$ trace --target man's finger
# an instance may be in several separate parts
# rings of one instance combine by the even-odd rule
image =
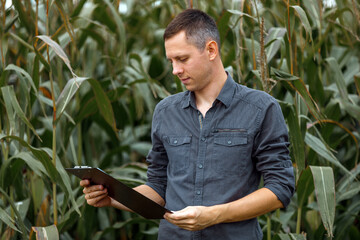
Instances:
[[[83,193],[87,194],[88,193],[98,191],[103,191],[105,188],[101,185],[95,185],[87,187],[86,186],[83,190]]]
[[[106,188],[101,191],[95,191],[87,193],[85,196],[86,199],[94,199],[98,197],[98,196],[102,196],[103,195],[107,196],[107,190]]]
[[[82,180],[80,182],[80,186],[84,187],[88,187],[86,186],[90,185],[90,181],[87,179]]]
[[[105,192],[92,192],[90,193],[85,195],[85,199],[86,199],[88,204],[90,205],[94,205],[98,203],[103,199],[108,196],[107,192],[103,193]]]

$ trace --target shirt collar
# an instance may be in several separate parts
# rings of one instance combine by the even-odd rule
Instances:
[[[182,108],[186,108],[190,106],[191,106],[195,109],[196,109],[196,105],[195,96],[193,92],[187,90],[184,96],[182,103]]]
[[[216,99],[224,104],[227,109],[230,105],[234,94],[236,84],[230,75],[226,71],[227,75],[227,78],[225,83],[217,98]],[[196,105],[195,96],[193,92],[189,91],[187,91],[184,97],[182,105],[183,108],[187,108],[187,107],[191,106],[195,109],[196,109]]]
[[[221,102],[228,108],[230,105],[234,95],[235,87],[236,84],[230,75],[230,74],[227,73],[227,77],[228,76],[224,85],[217,98],[216,99]]]

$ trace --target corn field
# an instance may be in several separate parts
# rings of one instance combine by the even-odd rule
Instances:
[[[315,239],[360,239],[360,167],[359,162],[360,118],[360,2],[356,0],[190,0],[1,0],[0,25],[0,239],[37,239],[46,234],[49,239],[156,239],[159,221],[145,219],[134,213],[124,212],[109,208],[95,208],[86,204],[78,179],[67,174],[65,168],[80,165],[99,167],[130,186],[134,187],[146,181],[146,156],[151,146],[150,137],[152,114],[157,102],[169,95],[186,90],[171,72],[171,66],[166,59],[162,35],[167,25],[178,13],[187,8],[202,9],[216,20],[221,36],[221,54],[225,68],[238,83],[267,92],[280,102],[289,131],[291,156],[295,172],[296,192],[288,208],[275,211],[258,218],[266,239]]]

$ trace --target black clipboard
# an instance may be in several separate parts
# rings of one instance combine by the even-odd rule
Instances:
[[[101,169],[84,166],[77,166],[73,168],[67,168],[65,170],[81,179],[88,179],[92,185],[103,185],[108,190],[108,195],[127,207],[145,218],[150,219],[162,219],[164,214],[167,212],[171,212],[157,203],[131,188],[109,175]]]

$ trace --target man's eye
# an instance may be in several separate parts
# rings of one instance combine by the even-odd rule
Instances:
[[[187,58],[182,58],[178,60],[181,62],[185,62],[189,59]]]

